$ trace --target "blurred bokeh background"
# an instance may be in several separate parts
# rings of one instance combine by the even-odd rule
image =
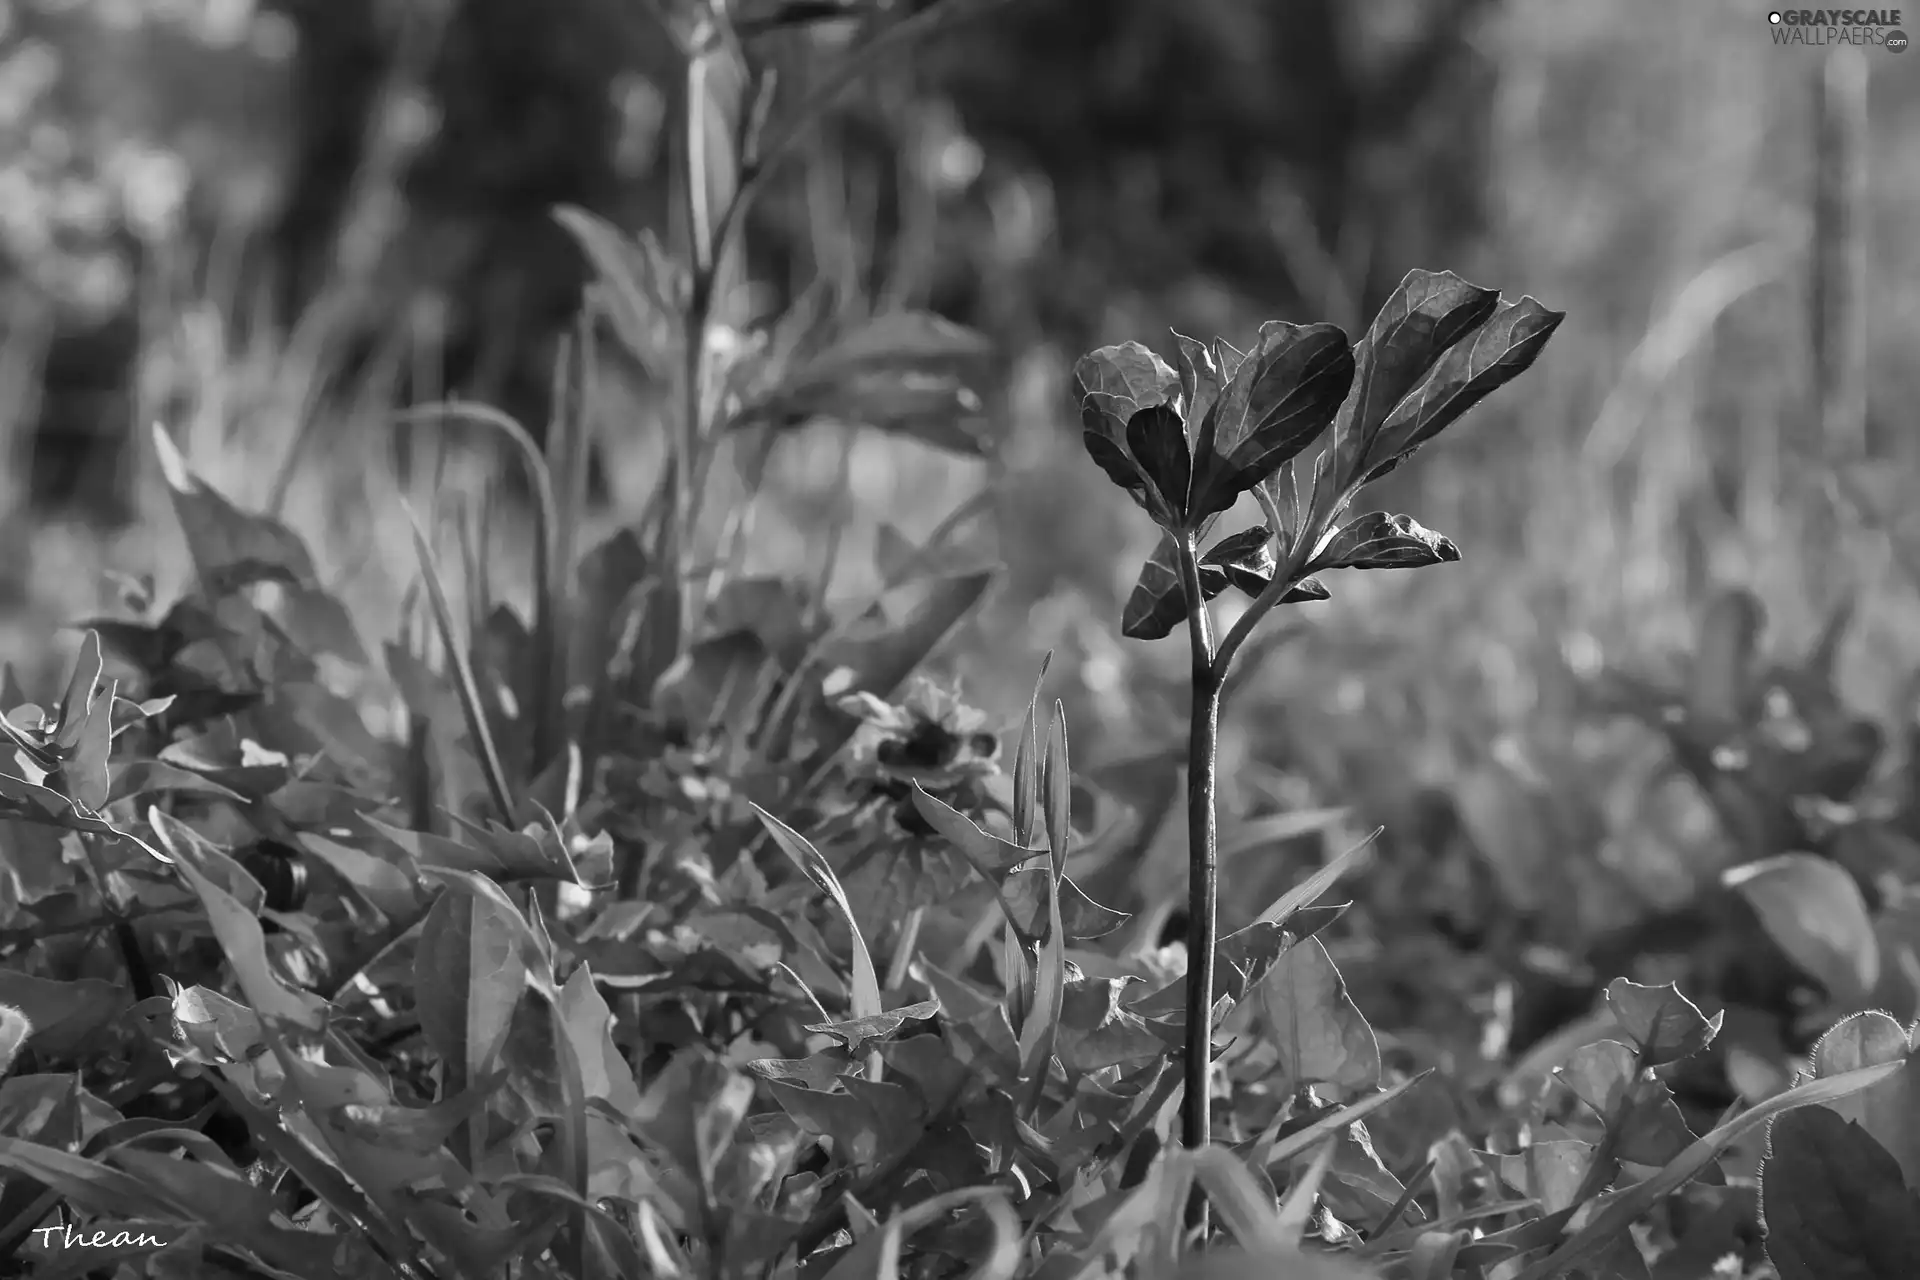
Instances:
[[[1542,361],[1374,495],[1456,540],[1463,563],[1414,574],[1347,574],[1250,679],[1227,724],[1227,804],[1241,813],[1338,804],[1390,829],[1384,850],[1467,846],[1468,880],[1412,891],[1596,930],[1678,902],[1737,855],[1697,790],[1673,780],[1659,731],[1594,708],[1587,684],[1616,667],[1680,680],[1704,604],[1716,589],[1751,589],[1781,653],[1803,650],[1836,603],[1856,602],[1835,671],[1843,699],[1899,738],[1920,653],[1909,409],[1920,397],[1920,53],[1777,44],[1759,0],[1100,0],[1006,0],[860,78],[774,174],[746,229],[745,269],[720,318],[750,328],[808,293],[933,310],[989,335],[999,352],[989,460],[833,426],[798,429],[774,452],[753,564],[811,573],[824,528],[845,528],[839,591],[856,592],[882,524],[919,537],[985,484],[993,501],[968,543],[1007,570],[1004,588],[953,656],[973,701],[1004,717],[1023,701],[1045,651],[1076,728],[1076,763],[1150,754],[1181,737],[1183,645],[1119,640],[1118,609],[1155,534],[1083,456],[1067,387],[1073,359],[1092,345],[1135,338],[1170,351],[1169,329],[1245,343],[1263,319],[1334,320],[1356,335],[1409,267],[1443,268],[1569,313]],[[685,106],[677,53],[643,0],[0,0],[0,652],[28,676],[58,666],[61,623],[112,608],[121,574],[152,574],[165,596],[185,571],[145,431],[164,421],[197,470],[245,506],[266,503],[285,474],[284,508],[374,638],[390,634],[412,570],[391,467],[394,408],[456,392],[544,422],[556,343],[576,312],[588,268],[550,211],[563,203],[672,236],[668,174]],[[661,446],[659,397],[644,374],[608,361],[596,482],[608,525],[655,483]],[[751,41],[782,74],[774,112],[806,95],[850,45],[914,7],[901,0]],[[743,30],[807,8],[756,0],[733,6]],[[449,473],[502,464],[472,449]]]

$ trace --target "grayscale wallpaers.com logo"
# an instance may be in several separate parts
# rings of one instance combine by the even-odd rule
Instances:
[[[1900,9],[1800,9],[1772,11],[1768,17],[1776,45],[1829,45],[1834,44],[1881,45],[1891,52],[1905,52],[1909,38],[1900,28],[1902,17]]]

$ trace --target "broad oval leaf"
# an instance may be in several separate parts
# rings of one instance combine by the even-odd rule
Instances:
[[[1309,567],[1315,572],[1338,568],[1370,569],[1416,567],[1459,561],[1459,550],[1449,539],[1424,527],[1409,516],[1374,512],[1358,517],[1336,532]]]
[[[1354,455],[1355,467],[1347,474],[1367,484],[1387,474],[1415,449],[1427,442],[1481,400],[1531,366],[1566,314],[1549,310],[1530,296],[1493,313],[1470,339],[1452,346],[1426,379],[1402,397],[1361,452]]]
[[[1881,962],[1877,937],[1864,899],[1852,876],[1836,863],[1813,855],[1789,853],[1733,868],[1724,874],[1722,882],[1742,895],[1753,908],[1767,932],[1795,964],[1822,985],[1830,997],[1856,1010],[1864,1006],[1879,981]]]
[[[1241,493],[1248,491],[1313,442],[1332,423],[1351,386],[1355,369],[1354,356],[1344,332],[1330,323],[1302,326],[1270,321],[1262,326],[1259,340],[1202,421],[1197,437],[1189,518],[1196,521],[1228,510]]]
[[[1860,1126],[1821,1106],[1808,1106],[1780,1116],[1771,1127],[1761,1185],[1766,1252],[1782,1280],[1893,1280],[1910,1276],[1920,1253],[1920,1195],[1903,1184],[1900,1168],[1888,1151]]]
[[[1892,1155],[1909,1187],[1920,1188],[1920,1077],[1911,1068],[1912,1059],[1920,1055],[1920,1022],[1906,1028],[1885,1013],[1870,1010],[1838,1021],[1820,1040],[1812,1053],[1812,1075],[1821,1080],[1853,1071],[1904,1063],[1909,1065],[1884,1081],[1826,1105],[1842,1117],[1857,1121]]]

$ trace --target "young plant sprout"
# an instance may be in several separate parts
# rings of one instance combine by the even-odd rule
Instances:
[[[1124,609],[1123,634],[1140,640],[1165,637],[1185,618],[1192,658],[1189,760],[1189,904],[1183,1139],[1189,1149],[1207,1145],[1217,929],[1217,735],[1223,687],[1235,656],[1274,606],[1329,596],[1315,575],[1331,569],[1417,567],[1459,559],[1454,543],[1403,515],[1373,512],[1339,523],[1360,490],[1388,473],[1496,388],[1528,369],[1564,316],[1527,296],[1513,304],[1450,273],[1408,273],[1357,346],[1335,325],[1268,322],[1247,354],[1218,339],[1209,346],[1176,333],[1178,370],[1137,341],[1100,348],[1078,361],[1075,379],[1086,447],[1093,460],[1153,518],[1163,532]],[[1265,520],[1207,546],[1216,525],[1246,493],[1254,494]],[[1253,600],[1231,630],[1217,640],[1207,603],[1231,587]],[[1324,437],[1326,441],[1304,478],[1296,459]]]

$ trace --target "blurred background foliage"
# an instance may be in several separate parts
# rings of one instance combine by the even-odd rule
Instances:
[[[1408,267],[1445,268],[1571,313],[1538,369],[1375,496],[1456,540],[1465,562],[1424,575],[1365,575],[1298,613],[1226,725],[1226,805],[1244,816],[1335,803],[1389,827],[1381,858],[1424,868],[1400,889],[1405,910],[1595,931],[1688,900],[1736,850],[1695,791],[1672,780],[1659,733],[1594,710],[1585,683],[1606,667],[1672,672],[1715,588],[1751,588],[1788,651],[1804,648],[1837,600],[1858,599],[1837,672],[1844,697],[1901,736],[1916,653],[1908,519],[1920,275],[1920,80],[1909,57],[1869,51],[1865,427],[1839,442],[1820,430],[1810,314],[1820,97],[1828,50],[1776,47],[1753,3],[1541,0],[1005,0],[861,80],[770,181],[746,231],[747,263],[718,318],[744,332],[802,298],[930,308],[988,334],[1001,353],[991,461],[816,425],[780,443],[752,564],[813,574],[822,529],[845,525],[836,589],[859,590],[882,524],[917,537],[984,484],[993,509],[969,536],[1009,580],[956,658],[972,699],[998,714],[1022,704],[1046,650],[1088,760],[1114,763],[1179,741],[1184,649],[1119,641],[1118,611],[1154,533],[1082,457],[1065,380],[1081,350],[1134,337],[1169,350],[1168,328],[1244,341],[1264,319],[1333,320],[1356,334]],[[666,0],[0,0],[0,577],[9,652],[58,661],[44,637],[114,599],[105,566],[176,583],[183,567],[136,425],[166,420],[198,471],[243,501],[262,501],[295,448],[301,462],[284,504],[376,636],[396,616],[409,568],[386,473],[393,407],[456,392],[544,422],[556,343],[576,313],[587,264],[550,213],[560,203],[672,234],[666,172],[683,116]],[[660,452],[656,386],[609,355],[597,393],[607,519],[651,489]],[[773,113],[813,88],[834,54],[914,7],[902,0],[753,40],[782,75]],[[834,4],[741,0],[732,12],[743,33]],[[1178,841],[1149,839],[1140,877],[1178,877]],[[489,461],[449,452],[438,474],[456,489]],[[1480,946],[1490,920],[1451,924]]]

